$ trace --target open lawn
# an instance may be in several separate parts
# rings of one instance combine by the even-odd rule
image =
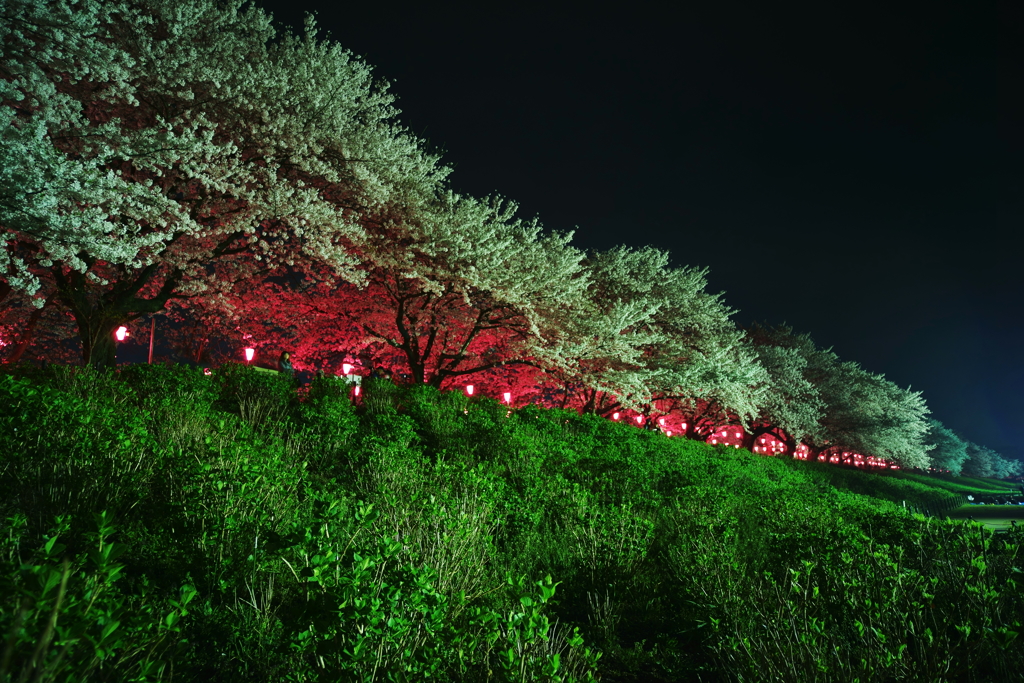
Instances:
[[[1002,531],[1011,527],[1011,520],[1017,520],[1019,526],[1024,526],[1024,506],[1018,505],[972,505],[968,504],[949,512],[949,517],[953,519],[972,519],[982,524],[987,528],[994,531]]]

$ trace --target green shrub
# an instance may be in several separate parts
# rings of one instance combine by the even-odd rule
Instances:
[[[66,546],[59,541],[70,529],[69,519],[58,516],[55,527],[44,537],[42,547],[27,553],[26,520],[21,515],[8,519],[0,547],[0,631],[7,636],[0,661],[0,680],[155,681],[170,679],[174,660],[186,643],[180,635],[196,590],[186,583],[173,600],[143,579],[134,591],[124,589],[123,565],[116,563],[128,548],[110,539],[115,531],[106,512],[96,515],[96,532],[88,535],[92,543],[90,550],[73,558],[65,556]]]
[[[337,378],[318,377],[301,400],[289,379],[236,365],[208,377],[186,368],[138,366],[111,372],[61,368],[0,376],[0,510],[16,520],[5,540],[2,626],[13,636],[8,678],[53,670],[66,679],[157,680],[174,672],[178,678],[226,681],[407,680],[646,680],[1010,680],[1021,664],[1018,536],[989,536],[974,525],[928,520],[901,507],[937,505],[980,483],[891,472],[883,475],[775,458],[650,432],[590,415],[528,407],[516,411],[487,398],[368,380],[360,400]],[[62,632],[47,637],[47,620],[56,605]],[[181,586],[193,585],[199,596],[185,613]],[[93,510],[105,510],[102,539],[90,523]],[[32,643],[46,642],[32,666]],[[55,515],[63,515],[59,531],[48,528]],[[116,521],[120,544],[109,542]]]

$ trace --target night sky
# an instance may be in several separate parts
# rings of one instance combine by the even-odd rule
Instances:
[[[969,440],[1024,460],[1024,365],[1021,349],[1024,286],[1017,242],[1024,203],[1019,95],[1024,85],[1024,66],[1000,51],[1011,39],[999,27],[1024,24],[1024,11],[984,1],[913,3],[745,3],[717,0],[707,10],[645,3],[560,5],[375,2],[324,4],[305,0],[259,2],[287,25],[300,26],[305,11],[316,10],[321,29],[374,67],[376,76],[392,83],[404,125],[445,153],[454,190],[480,197],[496,193],[520,203],[522,218],[538,216],[549,229],[576,230],[574,244],[583,249],[651,245],[671,251],[675,264],[710,267],[709,291],[723,291],[739,322],[787,323],[823,345],[902,386],[922,391],[934,416]]]

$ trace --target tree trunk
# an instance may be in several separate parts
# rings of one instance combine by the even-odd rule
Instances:
[[[784,445],[783,455],[791,457],[795,457],[796,447],[796,440],[786,432],[781,432],[780,439]]]
[[[118,326],[147,313],[156,313],[163,310],[177,285],[180,273],[176,271],[168,276],[158,294],[150,299],[142,299],[137,296],[138,291],[155,276],[157,268],[155,264],[145,268],[131,279],[115,283],[105,290],[89,292],[91,287],[83,273],[72,270],[66,274],[61,267],[55,267],[52,271],[57,287],[56,297],[72,312],[77,324],[82,345],[84,364],[96,367],[116,367],[116,345],[112,334]]]
[[[24,329],[7,362],[13,364],[19,362],[24,353],[30,345],[33,338],[35,329],[46,307],[50,305],[53,299],[53,296],[47,299],[42,307],[34,310],[31,315]]]
[[[121,323],[120,319],[112,318],[103,311],[94,310],[83,313],[75,312],[74,314],[82,344],[83,363],[98,368],[116,368],[116,343],[114,339],[114,332]]]
[[[829,447],[825,446],[819,447],[817,446],[808,446],[808,461],[816,461],[821,453]]]

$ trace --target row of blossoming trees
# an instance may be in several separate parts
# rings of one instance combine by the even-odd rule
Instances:
[[[9,0],[0,7],[0,103],[5,122],[0,155],[0,218],[5,248],[0,254],[0,338],[7,362],[56,351],[63,339],[76,336],[85,364],[113,365],[115,328],[154,315],[168,316],[178,346],[199,360],[219,339],[272,352],[286,347],[305,365],[335,372],[343,362],[381,363],[414,381],[448,389],[473,382],[493,395],[607,415],[659,420],[692,438],[711,439],[724,424],[737,426],[743,446],[756,449],[769,436],[780,452],[817,454],[843,449],[902,464],[1004,476],[1014,471],[1009,462],[929,421],[922,397],[840,358],[786,327],[738,329],[720,295],[706,292],[706,271],[672,266],[662,250],[625,248],[585,253],[571,246],[570,236],[515,217],[516,205],[501,198],[476,199],[450,192],[440,156],[398,124],[387,84],[371,78],[371,68],[331,41],[319,39],[311,18],[301,36],[276,32],[267,13],[236,0]]]

